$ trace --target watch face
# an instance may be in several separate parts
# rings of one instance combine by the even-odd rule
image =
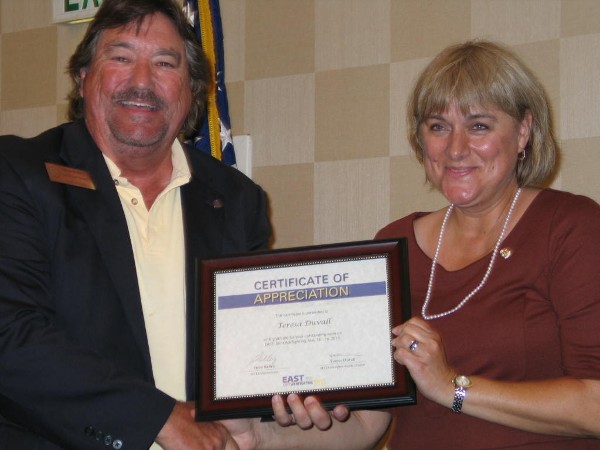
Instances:
[[[456,387],[463,387],[467,388],[471,386],[471,381],[467,376],[463,375],[459,375],[454,379],[454,383]]]

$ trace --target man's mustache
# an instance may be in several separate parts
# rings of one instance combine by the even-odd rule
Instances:
[[[116,93],[113,97],[113,102],[120,103],[126,102],[134,104],[147,104],[153,109],[162,109],[167,103],[153,91],[148,89],[140,89],[133,87]]]

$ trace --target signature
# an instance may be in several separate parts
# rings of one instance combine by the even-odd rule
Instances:
[[[271,365],[275,364],[277,360],[276,355],[272,353],[261,352],[251,358],[246,366],[251,366],[259,364]]]

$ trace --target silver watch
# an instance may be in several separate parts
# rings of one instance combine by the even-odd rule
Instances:
[[[457,413],[461,413],[463,402],[467,394],[467,390],[473,385],[469,377],[464,375],[458,375],[451,381],[455,388],[453,402],[451,408],[453,412]]]

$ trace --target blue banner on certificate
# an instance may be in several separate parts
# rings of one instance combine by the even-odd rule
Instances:
[[[398,240],[370,241],[280,250],[199,261],[198,349],[197,380],[198,384],[197,420],[271,415],[270,399],[273,394],[296,393],[318,395],[327,408],[343,403],[352,408],[375,408],[414,403],[414,386],[405,370],[393,361],[390,329],[408,318],[410,309],[406,241]]]

